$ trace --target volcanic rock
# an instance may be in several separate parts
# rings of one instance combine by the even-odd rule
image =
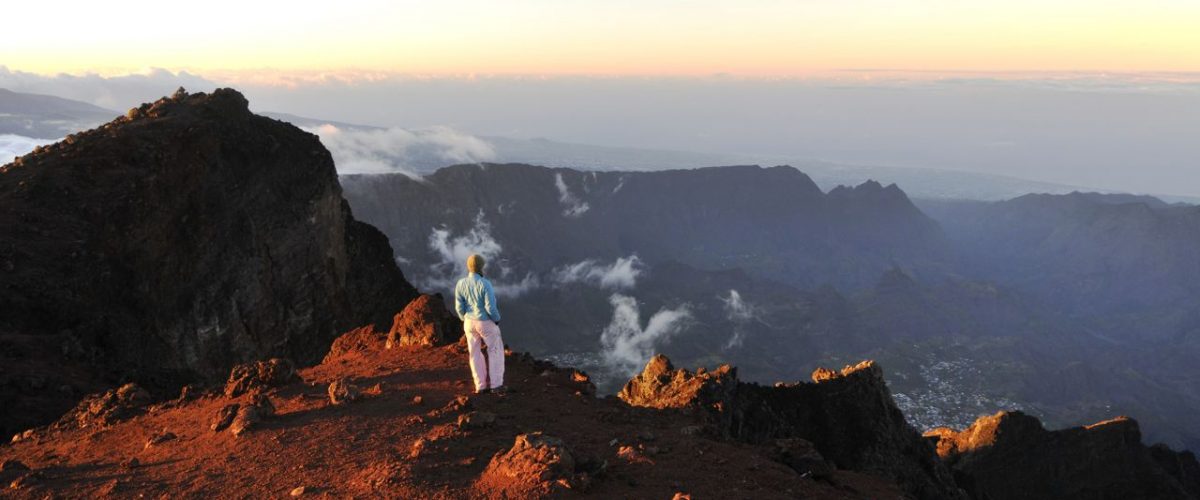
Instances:
[[[438,346],[455,343],[462,335],[462,323],[456,316],[448,311],[440,294],[422,294],[408,304],[401,313],[395,315],[392,327],[388,334],[385,347],[389,349],[398,346],[416,345],[423,346]]]
[[[222,378],[235,363],[279,355],[303,363],[318,362],[337,333],[366,324],[383,325],[416,294],[397,268],[386,236],[354,218],[343,197],[331,156],[316,137],[289,124],[250,113],[246,99],[233,89],[219,89],[212,93],[181,94],[136,108],[113,122],[43,148],[0,170],[0,263],[5,263],[5,285],[0,288],[0,337],[32,338],[39,359],[17,364],[0,351],[0,363],[15,370],[33,370],[71,360],[71,379],[55,380],[56,385],[92,384],[130,378],[172,389],[190,381]],[[66,394],[38,401],[36,408],[0,415],[0,433],[45,423],[69,409],[75,399]],[[72,347],[70,359],[60,350],[62,331],[70,331],[80,345]],[[25,396],[0,383],[0,404],[7,405]]]
[[[935,499],[963,499],[966,494],[956,486],[952,473],[939,461],[934,449],[908,424],[892,398],[878,365],[868,361],[839,371],[819,369],[813,374],[813,383],[780,384],[772,388],[738,381],[735,368],[725,365],[711,371],[675,369],[665,356],[657,355],[622,390],[618,397],[634,406],[680,409],[690,413],[723,436],[754,444],[775,443],[782,438],[800,438],[812,444],[818,454],[838,468],[874,474],[893,480],[913,497]],[[789,456],[778,452],[780,459]]]
[[[1136,421],[1123,417],[1087,426],[1054,431],[1046,431],[1038,419],[1020,412],[1000,412],[979,419],[970,427],[960,432],[942,428],[926,435],[937,441],[938,453],[953,469],[961,484],[974,497],[1000,500],[1013,499],[1110,498],[1115,499],[1184,499],[1200,497],[1200,492],[1195,489],[1200,478],[1195,467],[1177,467],[1172,471],[1162,467],[1161,458],[1181,464],[1188,463],[1188,454],[1179,454],[1160,448],[1155,452],[1141,444],[1141,431]]]
[[[128,418],[140,412],[143,407],[151,402],[151,396],[135,383],[129,383],[118,388],[87,396],[57,422],[55,427],[75,427],[80,428],[104,426],[109,425],[119,420]]]
[[[574,457],[562,440],[539,432],[517,435],[512,447],[508,450],[495,455],[489,463],[482,476],[480,482],[497,488],[495,492],[510,497],[519,498],[542,497],[551,493],[552,489],[570,484],[576,472],[576,463]]]
[[[210,424],[210,428],[212,431],[219,432],[229,427],[238,413],[240,405],[236,403],[234,403],[221,408],[214,417]]]
[[[273,358],[265,361],[258,361],[235,366],[231,371],[225,387],[225,396],[230,397],[235,397],[252,391],[281,386],[299,380],[292,362],[286,359]]]
[[[788,466],[800,474],[820,479],[828,478],[832,476],[834,469],[820,454],[812,443],[800,438],[783,438],[775,441],[771,457],[775,460]]]
[[[19,460],[9,459],[0,463],[0,472],[19,472],[30,471],[29,467]]]
[[[492,413],[483,411],[473,411],[459,416],[457,422],[458,428],[469,429],[476,429],[488,427],[494,424],[496,419],[496,415]]]
[[[332,382],[328,387],[328,395],[332,404],[337,405],[356,400],[361,396],[361,390],[347,379],[342,378]]]
[[[354,352],[368,352],[385,348],[386,335],[375,330],[372,324],[351,330],[343,334],[334,340],[323,362]]]
[[[144,448],[149,448],[175,439],[178,437],[173,433],[171,432],[165,431],[152,435],[147,441],[144,446]]]
[[[261,421],[261,417],[258,412],[257,408],[251,405],[243,405],[238,408],[236,415],[229,426],[230,432],[236,436],[239,436],[255,427]]]

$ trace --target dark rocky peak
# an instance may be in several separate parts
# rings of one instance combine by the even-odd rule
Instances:
[[[1124,498],[1187,499],[1200,497],[1200,470],[1192,454],[1175,452],[1164,446],[1149,448],[1141,444],[1141,433],[1136,420],[1120,417],[1091,425],[1054,431],[1046,430],[1035,417],[1014,410],[983,417],[961,432],[945,428],[932,430],[925,435],[937,444],[938,453],[953,470],[959,481],[975,498],[997,499]]]
[[[42,359],[28,366],[75,363],[86,376],[64,380],[65,370],[50,377],[47,386],[71,386],[83,379],[108,381],[137,380],[150,389],[166,389],[188,381],[223,377],[235,363],[270,357],[290,358],[302,364],[319,361],[338,332],[366,324],[385,325],[417,293],[398,271],[385,235],[354,218],[342,196],[332,159],[316,137],[289,124],[250,113],[245,97],[231,89],[191,94],[183,91],[130,110],[125,116],[32,153],[3,168],[0,180],[0,263],[6,270],[0,283],[0,335],[13,335],[47,345],[31,352],[55,352],[60,344],[77,347],[63,352],[82,353],[73,359]],[[26,426],[62,413],[70,404],[69,394],[60,403],[41,406],[44,414],[6,413],[3,431],[18,418]],[[4,402],[24,398],[2,393]]]
[[[817,369],[811,383],[776,384],[773,388],[740,382],[733,367],[725,364],[713,371],[676,369],[665,356],[657,355],[624,388],[618,396],[630,405],[662,409],[677,409],[694,416],[707,432],[747,443],[783,446],[792,440],[801,440],[813,449],[818,462],[840,469],[869,473],[894,481],[908,494],[916,498],[966,498],[955,484],[949,471],[938,460],[934,450],[906,421],[892,399],[879,366],[870,360],[838,370]],[[804,467],[820,467],[807,460]]]

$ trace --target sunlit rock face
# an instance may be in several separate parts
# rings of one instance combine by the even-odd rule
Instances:
[[[1046,430],[1037,419],[1023,412],[1002,412],[979,418],[973,425],[961,431],[945,428],[932,430],[925,435],[936,442],[938,453],[953,470],[960,484],[976,498],[1000,499],[1125,498],[1185,499],[1200,496],[1200,468],[1191,452],[1177,453],[1164,446],[1147,447],[1142,444],[1140,428],[1135,420],[1122,417],[1087,426],[1054,431]]]

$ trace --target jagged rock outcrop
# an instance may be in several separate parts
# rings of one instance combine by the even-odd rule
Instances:
[[[1020,412],[1000,412],[979,419],[970,427],[960,432],[943,428],[926,433],[929,438],[936,441],[938,453],[953,470],[960,483],[975,498],[994,500],[1018,499],[1185,499],[1200,498],[1200,470],[1192,453],[1177,453],[1163,447],[1149,448],[1141,444],[1141,434],[1137,421],[1122,417],[1087,426],[1054,431],[1046,430],[1038,419]]]
[[[182,93],[130,110],[127,116],[33,152],[0,169],[0,338],[54,344],[46,349],[0,350],[0,362],[16,367],[26,357],[59,350],[58,344],[70,339],[84,375],[54,375],[50,387],[81,385],[86,380],[136,379],[151,389],[170,387],[189,380],[222,378],[233,364],[280,355],[304,363],[319,361],[337,334],[368,323],[385,327],[390,317],[417,294],[396,267],[386,236],[354,218],[343,198],[332,159],[316,137],[286,123],[252,114],[243,95],[228,88],[209,93]],[[35,412],[5,412],[0,431],[42,423],[70,407],[71,396],[64,396]],[[0,405],[31,396],[0,382]],[[39,358],[35,364],[56,364],[66,360]]]
[[[389,349],[398,346],[414,345],[427,346],[438,346],[453,343],[463,336],[463,323],[453,314],[447,310],[441,294],[422,294],[406,305],[402,312],[395,315],[392,326],[388,334],[385,347]]]
[[[939,461],[934,449],[906,421],[892,399],[879,366],[869,361],[838,371],[819,369],[813,374],[813,383],[779,384],[769,387],[737,381],[735,368],[724,365],[713,371],[674,369],[666,357],[659,355],[650,360],[643,372],[630,381],[618,396],[631,405],[658,408],[677,408],[692,413],[718,434],[745,442],[793,446],[804,459],[801,466],[822,472],[817,456],[841,469],[870,473],[893,480],[907,493],[917,498],[966,498],[965,493],[958,488],[950,471]],[[799,438],[812,444],[817,454],[800,451],[799,443],[779,443],[786,438]]]

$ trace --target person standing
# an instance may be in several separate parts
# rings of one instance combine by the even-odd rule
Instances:
[[[505,363],[504,354],[504,346],[499,326],[500,316],[493,287],[490,281],[483,276],[485,264],[484,257],[473,253],[467,260],[468,275],[457,282],[455,289],[455,310],[463,323],[469,354],[469,361],[476,394],[491,392],[502,395],[506,392],[503,381]],[[480,344],[486,347],[486,359]]]

